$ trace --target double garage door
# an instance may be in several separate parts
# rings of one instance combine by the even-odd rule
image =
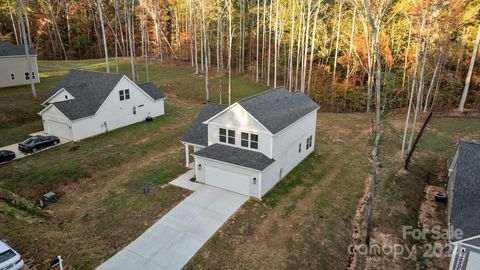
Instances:
[[[69,124],[64,123],[51,120],[45,120],[45,126],[46,124],[45,130],[48,134],[71,140],[72,139],[72,133]]]
[[[205,170],[205,180],[206,184],[214,186],[231,191],[250,196],[250,177],[246,175],[239,173],[233,172],[210,166],[207,166]]]

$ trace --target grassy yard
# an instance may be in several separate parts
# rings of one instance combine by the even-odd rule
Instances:
[[[67,144],[0,166],[0,235],[25,255],[30,266],[46,270],[48,260],[61,254],[68,266],[77,269],[91,269],[129,243],[186,196],[189,192],[164,184],[184,171],[183,149],[179,140],[201,106],[203,99],[203,78],[188,67],[156,64],[150,65],[150,76],[167,95],[166,115],[150,123],[140,123],[76,143]],[[192,269],[346,269],[348,256],[347,246],[361,240],[362,234],[352,236],[354,221],[359,217],[360,231],[364,231],[364,213],[356,214],[365,190],[365,184],[369,175],[370,163],[372,115],[360,113],[352,114],[319,113],[315,151],[260,201],[251,199],[207,243],[185,268]],[[403,115],[392,112],[384,124],[385,135],[382,144],[380,177],[377,196],[375,240],[379,241],[387,236],[400,242],[402,225],[416,225],[419,206],[423,198],[425,172],[441,173],[459,138],[480,139],[480,120],[471,118],[434,118],[425,133],[414,156],[411,171],[403,173],[399,160]],[[38,85],[39,100],[32,100],[28,86],[0,89],[0,103],[9,105],[0,108],[0,140],[2,144],[13,143],[42,127],[37,113],[41,108],[38,104],[70,68],[102,70],[102,60],[81,61],[40,61],[42,83]],[[411,261],[394,261],[389,258],[358,257],[357,269],[399,265],[398,269],[425,268],[425,262],[417,258]],[[233,101],[257,93],[268,87],[253,83],[241,76],[234,76],[232,81]],[[228,81],[226,76],[213,73],[210,81],[211,101],[226,100]],[[63,195],[58,202],[41,211],[33,205],[41,195],[51,189]],[[129,76],[129,64],[123,59],[119,69]],[[143,194],[143,188],[148,184],[152,190],[147,194]]]

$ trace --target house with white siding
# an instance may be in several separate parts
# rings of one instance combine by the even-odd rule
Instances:
[[[0,87],[6,87],[30,84],[30,78],[35,83],[39,83],[40,79],[38,71],[37,58],[36,52],[30,48],[29,51],[31,67],[31,74],[28,70],[28,63],[24,47],[23,45],[16,45],[6,41],[0,41],[0,68]]]
[[[456,270],[461,270],[480,269],[480,168],[480,143],[461,140],[458,145],[455,153],[448,165],[448,221],[449,243],[452,245],[449,269]]]
[[[284,88],[276,88],[241,100],[229,106],[217,104],[208,104],[204,106],[182,139],[185,149],[186,166],[191,166],[191,150],[193,156],[196,181],[202,183],[258,198],[264,195],[314,150],[317,113],[319,106],[303,93],[299,92],[290,92]]]
[[[45,108],[39,113],[42,118],[45,133],[76,141],[135,123],[143,121],[148,118],[153,118],[164,115],[164,95],[152,82],[138,85],[123,74],[75,70],[71,70],[50,93],[42,104]]]

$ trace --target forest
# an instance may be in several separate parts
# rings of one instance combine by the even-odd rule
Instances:
[[[394,109],[417,103],[420,111],[445,108],[476,109],[480,108],[479,65],[474,66],[480,35],[480,0],[447,1],[433,0],[383,0],[371,1],[370,14],[378,33],[376,39],[371,31],[369,17],[362,1],[332,0],[89,0],[82,1],[63,0],[7,0],[0,3],[0,39],[22,44],[17,5],[21,3],[27,32],[27,42],[37,51],[39,59],[58,60],[104,58],[108,61],[115,61],[118,73],[118,57],[131,57],[131,78],[139,80],[138,65],[149,65],[149,61],[172,62],[194,66],[196,74],[205,74],[204,97],[208,101],[210,92],[224,92],[224,103],[230,102],[231,82],[219,88],[208,87],[209,74],[245,74],[254,80],[274,87],[285,86],[289,89],[306,92],[321,105],[323,111],[342,112],[371,111],[373,104],[374,85],[376,80],[374,45],[377,41],[382,67],[381,74],[382,98],[385,108]]]

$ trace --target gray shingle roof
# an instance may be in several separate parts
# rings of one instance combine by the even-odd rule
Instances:
[[[458,151],[457,167],[455,173],[455,179],[454,184],[451,188],[453,189],[453,197],[449,198],[451,201],[451,209],[449,214],[450,218],[450,222],[454,229],[461,229],[463,232],[463,239],[465,239],[474,236],[480,235],[480,148],[480,144],[466,141],[460,141],[457,151]],[[452,239],[453,242],[461,239]]]
[[[208,146],[208,129],[206,124],[202,123],[218,113],[227,108],[227,105],[221,104],[205,104],[201,110],[182,139],[183,142],[185,142],[204,146]]]
[[[157,100],[165,97],[163,93],[161,91],[155,84],[151,83],[145,83],[137,85],[155,100]]]
[[[0,56],[8,56],[25,55],[25,50],[23,45],[16,45],[11,43],[7,41],[0,41]],[[36,54],[35,50],[31,48],[29,48],[29,54],[34,55]]]
[[[285,88],[281,87],[266,91],[239,101],[238,103],[254,117],[273,134],[277,133],[295,122],[306,115],[319,108],[319,105],[317,104],[306,95],[300,92],[290,92]]]
[[[237,147],[230,146],[221,144],[213,144],[198,151],[194,153],[194,155],[228,163],[240,166],[257,170],[262,171],[275,161],[274,159],[270,159],[262,153],[258,152]]]
[[[89,116],[94,115],[99,108],[123,76],[123,74],[97,72],[91,71],[71,70],[61,81],[47,97],[47,100],[61,89],[64,88],[76,98],[73,100],[68,100],[54,103],[55,108],[56,107],[71,120],[74,120]]]

